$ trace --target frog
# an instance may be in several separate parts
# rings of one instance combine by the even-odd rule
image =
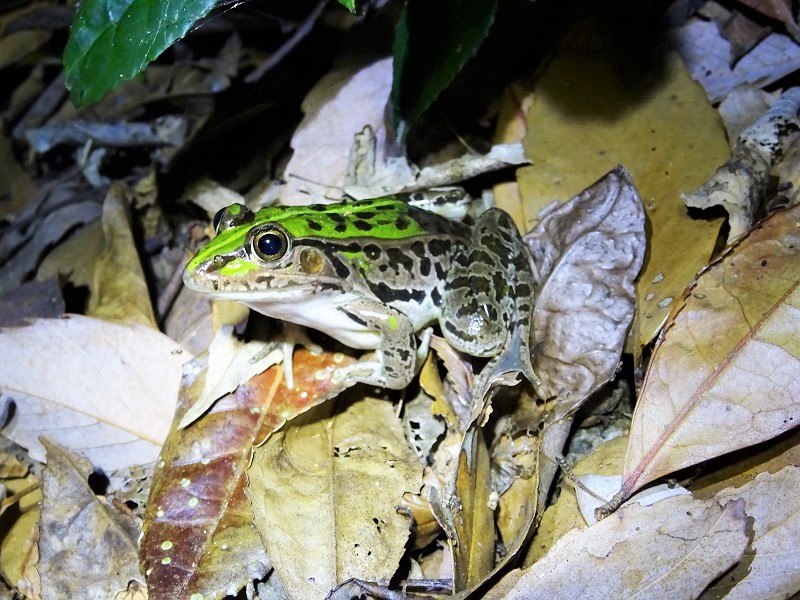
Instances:
[[[349,347],[369,351],[357,362],[337,370],[332,379],[350,384],[359,383],[401,390],[410,384],[426,356],[434,324],[451,346],[463,353],[501,363],[501,370],[521,372],[530,382],[538,382],[531,364],[529,342],[535,282],[532,258],[510,215],[498,207],[488,208],[470,226],[426,209],[435,205],[452,206],[462,201],[454,191],[447,191],[412,194],[324,204],[267,207],[254,211],[239,203],[220,209],[212,221],[217,235],[189,261],[182,279],[188,288],[218,299],[236,300],[269,317],[321,331]]]

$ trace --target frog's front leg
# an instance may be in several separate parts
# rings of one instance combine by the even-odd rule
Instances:
[[[416,373],[417,357],[417,344],[412,323],[406,315],[375,300],[358,298],[338,308],[362,328],[379,331],[381,337],[380,346],[375,352],[369,354],[356,363],[335,371],[333,377],[334,384],[341,381],[358,382],[394,389],[401,389],[407,387]]]

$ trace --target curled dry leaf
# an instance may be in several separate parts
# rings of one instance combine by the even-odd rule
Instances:
[[[797,336],[800,275],[800,207],[773,215],[702,275],[688,291],[681,307],[655,349],[633,417],[620,496],[627,496],[646,483],[674,471],[777,436],[800,423],[797,414],[800,401],[800,340]]]
[[[43,502],[41,508],[39,551],[40,559],[37,568],[41,577],[41,600],[58,600],[66,598],[79,598],[105,600],[128,587],[129,580],[141,580],[136,557],[139,522],[129,514],[121,512],[96,496],[88,484],[88,476],[94,470],[91,464],[60,446],[43,438],[42,442],[47,450],[48,465],[43,474]],[[102,549],[90,540],[102,541]]]
[[[490,496],[492,491],[490,459],[481,428],[473,427],[466,432],[459,454],[457,470],[450,482],[441,492],[434,487],[431,491],[431,507],[437,520],[447,534],[453,556],[454,566],[453,591],[457,592],[475,588],[484,581],[492,570],[494,563],[495,542],[493,508]]]
[[[552,418],[557,421],[575,410],[589,395],[612,377],[617,368],[627,332],[633,317],[635,301],[634,281],[641,267],[645,248],[644,213],[640,198],[628,172],[619,166],[566,204],[554,208],[525,238],[544,286],[537,293],[530,344],[534,351],[533,368],[541,379],[540,396],[557,399]]]
[[[715,500],[699,501],[687,496],[678,496],[645,508],[637,504],[625,507],[612,519],[607,519],[591,527],[572,530],[559,539],[547,554],[530,568],[511,572],[485,597],[490,600],[542,599],[665,598],[696,598],[709,584],[739,561],[748,543],[747,518],[744,500],[732,500],[721,507]]]
[[[773,168],[785,155],[789,147],[797,138],[800,131],[800,120],[797,115],[800,108],[800,88],[793,88],[786,91],[764,115],[740,134],[733,151],[733,155],[707,182],[691,193],[682,195],[687,206],[704,209],[714,206],[722,206],[729,214],[730,231],[728,237],[729,243],[743,234],[753,225],[771,186],[775,185]]]
[[[50,438],[91,460],[94,465],[108,471],[154,461],[167,434],[180,382],[182,364],[191,357],[169,338],[151,328],[138,325],[129,327],[76,315],[60,319],[38,319],[26,327],[0,329],[0,354],[8,359],[0,361],[0,386],[4,399],[14,400],[16,409],[11,420],[2,430],[2,434],[28,449],[35,460],[45,462],[44,449],[37,439],[40,432],[47,431]]]
[[[173,428],[161,454],[150,493],[140,548],[140,561],[146,576],[151,600],[187,598],[196,593],[208,599],[236,593],[253,578],[264,577],[270,564],[254,524],[252,513],[245,494],[246,470],[254,444],[260,443],[287,420],[322,401],[330,390],[330,374],[335,365],[347,359],[329,353],[316,355],[304,350],[297,350],[294,363],[295,387],[290,391],[286,386],[282,370],[277,364],[221,399],[201,419],[185,429]],[[190,374],[182,391],[176,424],[199,391]]]
[[[351,578],[388,584],[404,553],[409,534],[409,521],[396,510],[404,493],[417,493],[421,487],[423,466],[408,446],[403,434],[402,425],[391,403],[375,399],[361,399],[328,418],[315,418],[276,434],[256,451],[248,475],[250,482],[247,491],[255,516],[255,522],[288,598],[303,600],[322,599],[339,584]],[[336,403],[329,403],[323,409],[334,410]]]
[[[721,502],[742,498],[746,501],[748,517],[752,517],[754,537],[745,553],[746,559],[713,586],[712,591],[731,600],[745,600],[767,598],[790,598],[800,590],[800,573],[797,568],[797,541],[800,536],[800,467],[788,466],[777,473],[761,473],[751,482],[739,488],[729,488],[719,493],[716,499]]]

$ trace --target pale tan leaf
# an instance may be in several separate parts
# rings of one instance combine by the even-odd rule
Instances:
[[[577,408],[589,395],[612,377],[616,371],[634,311],[635,301],[634,281],[641,267],[645,249],[644,213],[640,198],[628,172],[624,168],[618,167],[568,202],[547,213],[539,224],[525,237],[543,285],[537,292],[531,331],[531,348],[535,348],[532,364],[542,383],[537,392],[544,398],[558,398],[552,418],[557,421]]]
[[[285,169],[287,184],[280,198],[283,204],[307,204],[311,196],[337,199],[341,197],[348,170],[348,159],[355,134],[360,132],[368,124],[377,137],[375,162],[383,164],[386,133],[383,123],[384,111],[391,87],[392,69],[391,59],[382,59],[358,70],[348,69],[335,69],[320,80],[308,94],[302,107],[306,115],[296,130],[291,142],[294,152]]]
[[[61,600],[65,598],[74,598],[106,600],[120,591],[127,589],[129,581],[137,580],[144,586],[144,578],[139,574],[137,546],[140,524],[132,516],[121,512],[95,496],[86,479],[93,469],[91,464],[58,445],[43,439],[47,451],[48,465],[44,472],[42,510],[39,547],[40,557],[38,569],[41,576],[43,600]],[[102,541],[102,550],[89,540]]]
[[[587,528],[572,530],[555,543],[548,553],[530,568],[511,572],[484,597],[491,600],[540,599],[550,600],[580,598],[584,600],[633,597],[653,599],[695,598],[705,587],[739,560],[748,542],[744,501],[730,501],[723,507],[713,500],[697,501],[687,495],[668,499],[649,507],[643,507],[636,504],[626,507],[612,517]]]
[[[275,434],[256,450],[248,475],[250,482],[247,493],[253,508],[256,523],[284,590],[290,598],[305,600],[324,597],[339,584],[351,578],[387,583],[395,572],[409,536],[409,521],[396,511],[403,494],[419,492],[422,480],[422,465],[407,444],[391,403],[373,399],[362,399],[330,417],[313,420],[309,412],[305,423]]]
[[[128,212],[128,190],[124,183],[118,182],[111,186],[104,201],[102,219],[105,242],[104,250],[96,262],[90,299],[87,315],[122,324],[140,324],[158,330],[150,298],[149,292],[133,237]]]
[[[34,460],[45,461],[44,449],[36,438],[45,430],[50,438],[90,459],[95,465],[109,471],[154,461],[169,430],[179,387],[183,362],[192,358],[169,338],[151,328],[138,325],[130,327],[74,315],[63,319],[39,319],[24,327],[3,329],[0,333],[0,353],[7,359],[0,362],[0,389],[5,400],[14,400],[16,407],[12,419],[2,430],[3,434],[29,450]]]
[[[41,589],[38,573],[34,565],[38,562],[38,550],[37,546],[38,536],[39,507],[42,498],[40,482],[33,474],[22,479],[7,481],[6,485],[10,493],[17,494],[37,486],[32,492],[22,495],[18,503],[18,516],[12,519],[9,513],[4,514],[4,519],[7,529],[0,541],[0,572],[5,580],[18,585],[20,589],[24,589],[29,597],[37,598]]]
[[[702,275],[695,283],[653,355],[634,414],[625,464],[622,495],[626,496],[646,483],[671,472],[774,437],[798,425],[797,413],[800,400],[800,301],[800,207],[773,215]]]
[[[788,466],[777,473],[761,473],[751,482],[739,488],[729,488],[717,495],[717,501],[724,502],[742,497],[747,502],[746,511],[748,516],[753,518],[754,537],[745,553],[746,559],[722,580],[716,583],[710,591],[717,594],[724,594],[725,600],[759,600],[765,598],[790,598],[800,590],[800,571],[797,567],[800,554],[797,541],[800,537],[800,467]]]

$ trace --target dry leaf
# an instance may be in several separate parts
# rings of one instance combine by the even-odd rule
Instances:
[[[682,196],[687,206],[704,209],[720,205],[728,212],[730,228],[728,239],[729,244],[752,227],[770,190],[784,187],[786,182],[775,180],[773,168],[782,161],[793,142],[797,140],[800,122],[796,115],[800,109],[800,88],[791,88],[784,93],[763,116],[742,132],[735,145],[732,157],[706,182],[696,190]]]
[[[678,297],[713,252],[722,220],[692,220],[688,215],[679,193],[699,186],[729,155],[728,144],[715,111],[707,103],[702,89],[691,80],[677,55],[667,55],[661,69],[653,72],[651,78],[642,78],[641,68],[622,74],[620,62],[595,55],[553,59],[536,84],[533,106],[528,113],[528,133],[525,140],[526,154],[535,164],[517,171],[528,224],[535,220],[539,211],[556,199],[564,201],[619,163],[629,171],[644,203],[648,219],[648,255],[637,288],[638,313],[631,346],[634,352],[654,338],[669,314],[671,300]]]
[[[208,368],[206,372],[203,389],[197,401],[185,413],[178,427],[186,427],[206,412],[215,401],[224,395],[233,392],[237,387],[283,359],[283,353],[279,345],[273,342],[252,341],[244,343],[234,336],[233,327],[226,325],[219,328],[208,350]]]
[[[94,465],[109,471],[154,461],[168,431],[179,386],[183,362],[191,357],[166,336],[148,327],[118,325],[86,317],[74,315],[63,319],[39,319],[27,326],[0,330],[0,352],[7,360],[0,361],[0,386],[5,400],[13,399],[16,407],[12,420],[2,429],[2,434],[28,449],[35,460],[45,461],[44,449],[36,438],[45,430],[50,438],[91,460]]]
[[[634,414],[625,464],[622,492],[626,496],[648,482],[679,469],[767,440],[799,424],[797,413],[800,396],[800,345],[798,316],[800,272],[800,207],[773,215],[696,280],[653,355]]]
[[[530,347],[534,349],[533,366],[542,383],[537,391],[543,398],[558,398],[551,418],[556,422],[573,411],[593,392],[612,377],[616,371],[634,310],[635,294],[633,282],[640,270],[645,248],[644,214],[640,198],[627,171],[618,167],[572,200],[547,213],[539,224],[525,237],[543,286],[537,293],[533,316]]]
[[[761,473],[751,482],[740,488],[729,488],[717,495],[717,501],[724,502],[742,497],[747,503],[747,516],[753,519],[753,538],[742,562],[709,590],[714,595],[731,600],[757,600],[765,598],[791,598],[800,590],[800,572],[797,568],[798,552],[797,540],[800,535],[800,467],[788,466],[776,474]]]
[[[402,557],[409,534],[409,520],[396,511],[404,492],[417,493],[421,487],[423,467],[407,444],[391,403],[374,399],[362,399],[330,417],[310,421],[274,435],[255,454],[248,474],[250,482],[247,492],[255,514],[255,521],[282,585],[289,598],[304,600],[323,598],[338,585],[352,578],[388,584]]]
[[[649,507],[643,507],[636,504],[626,507],[612,517],[587,528],[572,530],[557,541],[547,554],[530,568],[510,572],[484,597],[488,600],[541,599],[594,599],[638,597],[652,599],[696,598],[702,590],[739,560],[748,542],[744,501],[730,501],[723,507],[713,501],[697,501],[687,495],[668,499]]]
[[[38,561],[38,536],[39,508],[42,498],[40,480],[31,474],[22,479],[5,481],[9,493],[16,494],[34,488],[31,492],[21,496],[17,505],[18,511],[13,520],[10,512],[4,513],[4,526],[8,528],[0,541],[0,573],[7,582],[19,583],[19,587],[30,591],[29,597],[34,596],[41,590],[38,574],[34,566]]]
[[[718,108],[719,113],[724,123],[728,139],[732,148],[743,131],[752,124],[762,115],[769,110],[775,101],[774,95],[753,86],[742,86],[734,89],[720,104]]]
[[[722,37],[716,23],[694,18],[673,33],[673,42],[692,76],[697,81],[702,84],[710,101],[716,103],[724,99],[735,87],[748,84],[758,87],[765,87],[800,69],[800,47],[790,38],[784,35],[773,33],[737,62],[733,68],[732,52],[730,43]]]
[[[486,580],[494,565],[495,544],[494,523],[494,503],[491,499],[491,473],[489,456],[481,428],[470,428],[466,433],[459,453],[457,470],[450,482],[443,491],[431,489],[431,507],[437,520],[448,536],[453,557],[454,566],[453,591],[458,592],[475,588]]]
[[[234,594],[254,578],[261,578],[269,571],[270,563],[253,522],[253,515],[244,492],[247,481],[246,472],[254,445],[260,443],[291,418],[324,400],[331,391],[330,374],[336,366],[350,359],[328,353],[315,355],[305,350],[297,350],[294,363],[295,385],[290,391],[286,386],[282,368],[274,366],[221,399],[198,421],[183,430],[174,426],[161,453],[148,504],[140,547],[140,559],[152,600],[169,600],[199,594],[208,599]],[[202,381],[187,376],[174,421],[177,425],[187,407],[194,403]]]
[[[355,135],[369,124],[377,139],[375,161],[383,165],[386,133],[383,123],[384,111],[391,87],[392,71],[392,59],[382,59],[356,71],[352,69],[335,69],[319,81],[305,98],[302,107],[306,116],[295,131],[291,143],[294,152],[285,170],[287,185],[281,196],[281,204],[308,204],[311,197],[342,198],[342,190],[348,170],[348,160]]]
[[[158,329],[150,300],[149,292],[133,237],[128,212],[128,188],[122,183],[115,183],[109,190],[104,201],[102,219],[105,242],[103,251],[96,262],[89,305],[86,315],[114,322],[131,325],[138,324]]]
[[[106,600],[118,592],[126,589],[129,581],[142,579],[138,569],[137,546],[140,525],[135,519],[97,498],[88,485],[87,479],[93,468],[88,462],[56,444],[42,438],[47,451],[48,466],[44,471],[39,544],[40,560],[37,568],[41,577],[43,600],[59,600],[70,598]]]

